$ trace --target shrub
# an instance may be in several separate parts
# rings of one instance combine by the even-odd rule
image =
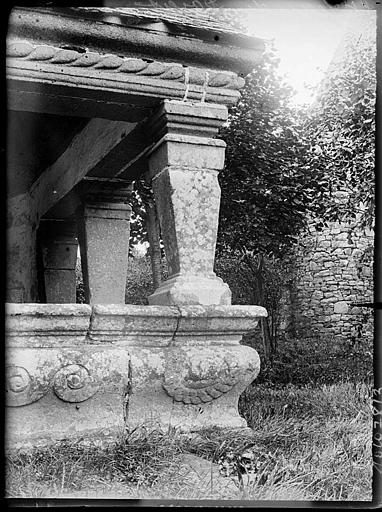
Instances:
[[[285,336],[280,336],[278,342],[278,353],[270,360],[264,359],[264,350],[259,336],[248,335],[243,338],[243,343],[253,347],[258,351],[261,361],[261,371],[255,383],[265,383],[278,386],[290,384],[301,385],[313,385],[332,384],[345,381],[358,382],[371,382],[373,377],[373,352],[372,341],[367,339],[360,341],[345,340],[327,337],[308,339],[290,339]]]

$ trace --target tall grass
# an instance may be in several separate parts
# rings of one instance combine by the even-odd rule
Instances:
[[[102,496],[108,492],[123,497],[175,498],[188,499],[235,499],[258,500],[268,499],[311,500],[371,500],[372,457],[371,452],[371,404],[370,391],[365,384],[344,383],[316,388],[307,386],[300,388],[290,385],[283,389],[252,385],[240,398],[240,410],[253,430],[206,429],[193,436],[182,435],[173,430],[169,432],[138,430],[117,441],[114,445],[103,449],[67,442],[58,444],[49,448],[28,453],[14,453],[8,456],[7,471],[7,495],[22,497],[63,496]],[[219,464],[221,473],[226,475],[227,489],[223,492],[221,487],[187,485],[186,481],[177,479],[183,454],[188,453],[207,459],[216,470],[215,464]]]

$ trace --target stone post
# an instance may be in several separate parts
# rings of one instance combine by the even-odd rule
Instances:
[[[44,272],[45,294],[47,303],[76,303],[76,273],[75,273],[77,257],[78,245],[75,221],[59,220],[42,220],[40,224],[40,235]]]
[[[34,302],[38,300],[36,257],[36,236],[37,220],[34,205],[28,193],[23,193],[8,199],[7,206],[6,254],[7,269],[6,276],[6,301],[15,303]]]
[[[124,304],[127,272],[130,226],[131,207],[128,203],[133,186],[129,183],[110,180],[96,185],[85,181],[81,190],[82,204],[77,211],[78,229],[85,294],[86,302],[90,304]]]
[[[165,100],[158,111],[150,121],[150,129],[158,141],[148,153],[149,174],[157,207],[168,267],[169,278],[159,286],[149,298],[149,304],[179,305],[184,304],[227,305],[231,304],[231,293],[229,288],[213,271],[218,224],[220,197],[220,188],[218,182],[218,173],[224,166],[225,143],[221,140],[211,138],[227,118],[227,107],[218,105],[192,104],[175,101]]]

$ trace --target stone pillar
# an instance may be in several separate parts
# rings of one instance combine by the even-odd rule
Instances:
[[[76,303],[76,272],[75,274],[78,245],[75,221],[59,220],[42,220],[40,224],[40,239],[44,272],[45,295],[47,303]]]
[[[218,224],[220,197],[220,188],[218,182],[218,173],[224,166],[225,143],[221,140],[211,138],[227,118],[227,107],[218,105],[189,104],[178,101],[165,100],[150,122],[150,129],[159,140],[150,151],[148,157],[149,174],[157,207],[168,267],[169,278],[159,286],[149,298],[149,304],[182,305],[180,304],[227,305],[231,304],[231,293],[229,288],[213,271]]]
[[[7,204],[6,256],[7,269],[6,274],[6,301],[15,303],[36,302],[38,294],[37,285],[36,256],[36,235],[37,221],[34,206],[29,193],[20,194],[8,199]]]
[[[85,181],[80,191],[82,199],[82,204],[77,211],[78,231],[86,302],[90,304],[124,304],[127,272],[130,226],[131,207],[128,203],[132,189],[131,184],[125,182],[109,181],[95,185]]]

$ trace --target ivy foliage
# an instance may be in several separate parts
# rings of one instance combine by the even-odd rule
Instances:
[[[374,215],[374,172],[375,92],[376,86],[375,65],[376,57],[375,32],[370,26],[365,26],[361,37],[350,37],[344,46],[343,55],[334,62],[317,92],[317,98],[313,106],[297,106],[292,103],[294,91],[279,75],[277,55],[272,45],[267,45],[263,60],[248,77],[239,103],[231,109],[229,123],[221,130],[220,137],[227,141],[226,164],[219,177],[222,192],[218,247],[219,252],[259,253],[280,257],[291,247],[306,226],[307,219],[313,219],[318,229],[331,221],[356,221],[359,228],[372,227]]]
[[[350,37],[344,47],[343,55],[334,62],[318,92],[314,108],[308,111],[304,124],[304,136],[311,141],[310,153],[311,159],[303,166],[308,174],[318,173],[325,176],[330,193],[330,201],[322,212],[323,220],[328,222],[334,220],[355,222],[359,228],[372,228],[374,221],[374,174],[375,128],[376,74],[376,57],[375,28],[372,24],[373,20],[369,20],[369,25],[356,36]]]
[[[232,108],[229,124],[221,130],[220,136],[227,144],[225,169],[220,173],[219,179],[222,191],[218,249],[223,250],[229,248],[241,252],[252,251],[281,256],[292,243],[305,225],[306,214],[316,203],[312,200],[318,192],[322,197],[326,192],[325,186],[321,186],[314,173],[307,174],[302,164],[309,149],[308,143],[301,135],[301,125],[299,113],[292,103],[293,89],[281,79],[277,72],[278,59],[272,46],[268,46],[262,63],[248,76],[238,104]]]

